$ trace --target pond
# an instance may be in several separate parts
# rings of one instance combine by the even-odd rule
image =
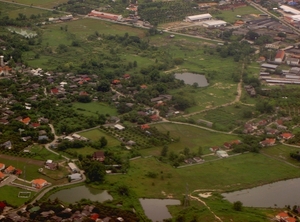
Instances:
[[[199,84],[198,85],[198,87],[204,87],[209,85],[205,76],[205,75],[190,73],[175,73],[175,77],[176,79],[183,80],[185,84],[192,85],[195,83]]]
[[[300,205],[300,195],[299,191],[300,183],[300,178],[295,178],[297,179],[292,179],[273,183],[249,189],[228,193],[221,194],[230,202],[241,201],[244,206],[253,207],[278,207],[282,208],[288,205],[292,206],[296,205]]]
[[[146,216],[151,220],[156,222],[156,221],[160,222],[164,220],[165,219],[172,218],[172,217],[168,210],[167,205],[179,205],[182,203],[178,200],[172,199],[141,199],[143,198],[139,199],[139,200],[144,210]]]
[[[13,27],[9,27],[7,28],[10,32],[14,32],[23,36],[26,38],[32,38],[38,35],[37,34],[37,33],[33,31],[26,29],[19,28]]]
[[[113,197],[105,190],[101,190],[83,185],[84,186],[73,187],[73,188],[61,190],[53,194],[49,197],[52,201],[53,200],[57,198],[64,202],[70,203],[74,203],[81,200],[82,199],[88,199],[92,201],[105,202],[103,201],[109,200],[113,200]]]

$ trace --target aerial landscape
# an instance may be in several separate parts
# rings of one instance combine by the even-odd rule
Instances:
[[[299,1],[263,0],[198,0],[190,1],[168,0],[52,0],[0,0],[0,221],[15,222],[33,221],[78,222],[128,222],[209,222],[262,222],[266,221],[293,222],[300,221],[300,105],[300,5]]]

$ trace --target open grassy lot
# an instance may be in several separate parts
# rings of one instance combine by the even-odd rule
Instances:
[[[113,107],[109,106],[108,104],[96,102],[86,103],[82,103],[76,102],[78,103],[73,103],[73,106],[76,111],[82,114],[89,116],[100,114],[104,114],[104,115],[108,114],[111,116],[117,115],[117,110]]]
[[[67,151],[74,152],[75,152],[79,155],[80,154],[84,156],[88,155],[92,155],[96,150],[97,152],[97,149],[90,147],[83,147],[85,148],[73,149],[74,148],[67,149]]]
[[[201,145],[204,154],[210,153],[209,148],[213,146],[222,146],[224,142],[228,142],[239,138],[236,136],[224,134],[216,133],[198,128],[193,126],[173,124],[171,123],[160,123],[151,126],[155,127],[163,133],[169,132],[172,138],[180,138],[180,141],[175,143],[175,142],[168,145],[170,151],[178,152],[183,151],[185,147],[189,148],[191,152],[198,152],[198,149]],[[160,155],[161,148],[151,148],[149,149],[141,150],[142,155]]]
[[[0,194],[1,192],[0,200],[4,200],[9,204],[15,206],[19,206],[23,205],[27,200],[28,202],[28,198],[19,198],[18,196],[19,192],[28,192],[28,190],[26,190],[16,187],[9,186],[5,185],[7,186],[0,187]],[[35,196],[35,192],[31,192],[31,198],[34,194]]]
[[[223,19],[224,20],[229,23],[233,23],[237,20],[239,20],[240,19],[236,17],[236,15],[240,15],[242,16],[246,15],[253,14],[257,15],[262,14],[261,12],[251,6],[245,6],[247,7],[242,7],[234,9],[234,11],[228,10],[224,10],[220,12],[222,13],[214,14],[215,18],[216,16]]]
[[[249,112],[253,112],[255,107],[243,105],[239,104],[241,105],[233,105],[219,108],[191,116],[190,118],[194,119],[197,122],[198,119],[202,119],[207,120],[213,123],[213,128],[218,130],[225,131],[230,131],[237,127],[241,126],[242,124],[241,123],[246,121],[250,119],[249,118],[245,118],[244,113]]]
[[[279,160],[285,161],[295,165],[300,166],[300,162],[290,157],[290,153],[295,153],[296,151],[300,151],[300,149],[298,148],[288,146],[284,145],[280,144],[282,145],[270,146],[272,147],[266,147],[261,150],[261,152],[271,156]]]
[[[49,159],[54,160],[61,160],[62,158],[60,156],[53,153],[49,151],[45,148],[43,146],[35,145],[33,146],[29,149],[31,153],[35,153],[36,154],[33,158],[33,159],[38,160],[45,161]]]
[[[93,141],[97,141],[98,140],[103,136],[107,139],[108,143],[107,144],[108,147],[118,146],[120,145],[120,141],[98,129],[94,129],[92,130],[91,130],[79,133],[80,135],[89,139]]]
[[[58,5],[64,3],[68,2],[68,0],[45,0],[41,1],[35,0],[14,0],[14,2],[28,5],[44,7],[44,8],[48,8],[52,9],[53,7]]]
[[[115,183],[121,181],[133,189],[139,197],[164,197],[163,190],[167,195],[171,194],[175,197],[180,199],[185,192],[186,183],[188,183],[190,192],[197,189],[219,189],[223,191],[228,191],[250,187],[299,176],[299,170],[286,164],[260,154],[255,154],[249,153],[216,161],[179,169],[176,169],[169,165],[158,162],[155,158],[139,159],[130,162],[131,167],[127,175],[115,176],[107,176],[108,183]],[[145,175],[149,172],[157,173],[157,178],[150,178]]]
[[[7,10],[2,11],[1,16],[8,16],[11,18],[17,18],[20,13],[26,16],[26,17],[30,17],[32,15],[36,15],[41,14],[39,15],[47,16],[48,14],[49,18],[52,14],[52,12],[47,11],[40,9],[24,6],[22,6],[11,4],[1,2],[0,5],[0,7],[2,7],[6,9]]]

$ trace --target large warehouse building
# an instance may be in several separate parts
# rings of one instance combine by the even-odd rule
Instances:
[[[197,15],[189,16],[186,17],[186,21],[190,22],[194,22],[201,21],[209,20],[213,17],[211,15],[207,13],[208,14],[201,14]]]
[[[204,27],[210,28],[214,28],[224,26],[226,26],[227,23],[225,21],[219,20],[207,20],[209,21],[204,21],[203,24]]]
[[[282,5],[278,7],[284,11],[284,12],[294,14],[295,15],[299,15],[300,13],[300,11],[293,8],[285,5]]]
[[[100,12],[100,11],[93,10],[87,15],[97,17],[104,19],[107,19],[117,21],[122,21],[123,18],[122,15],[118,15],[109,13]]]

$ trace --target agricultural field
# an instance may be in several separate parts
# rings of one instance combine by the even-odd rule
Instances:
[[[185,146],[189,148],[191,152],[197,153],[200,146],[202,147],[204,155],[212,152],[208,148],[215,146],[222,146],[224,142],[229,142],[233,140],[239,139],[237,136],[224,134],[216,133],[198,128],[194,126],[174,124],[170,123],[158,123],[160,124],[151,125],[161,132],[165,134],[169,133],[171,138],[178,139],[179,137],[179,142],[173,142],[168,145],[169,151],[173,151],[177,153],[184,150]],[[141,153],[145,156],[152,155],[159,156],[162,148],[148,148],[150,149],[141,150]]]
[[[217,130],[224,131],[230,131],[236,128],[241,127],[242,123],[246,121],[251,119],[251,116],[247,116],[248,113],[251,113],[255,111],[253,106],[249,106],[238,104],[234,104],[236,105],[232,105],[218,108],[211,110],[206,111],[199,114],[193,115],[188,118],[190,118],[197,122],[197,120],[202,119],[209,121],[213,123],[213,128]]]
[[[35,0],[14,0],[15,3],[18,3],[28,5],[34,7],[40,7],[52,9],[53,7],[58,5],[64,3],[68,2],[68,0],[45,0],[41,1]]]
[[[206,163],[189,167],[177,169],[167,164],[162,163],[154,158],[142,158],[134,160],[130,162],[131,167],[127,175],[113,176],[107,176],[107,182],[114,183],[121,181],[136,192],[138,197],[161,198],[165,197],[164,193],[180,199],[185,192],[186,183],[188,183],[190,192],[197,189],[206,189],[228,191],[247,188],[256,186],[285,179],[297,177],[299,173],[297,169],[292,166],[286,164],[260,154],[247,153],[237,156]],[[155,177],[149,177],[149,172],[154,173]]]
[[[93,141],[98,141],[103,135],[107,140],[108,141],[107,146],[110,147],[118,146],[120,145],[120,141],[116,139],[108,134],[99,129],[92,129],[87,131],[81,132],[78,134],[89,139]]]
[[[232,24],[237,20],[239,20],[240,19],[235,16],[237,15],[241,15],[242,17],[252,15],[250,16],[258,17],[261,12],[251,6],[247,6],[245,7],[235,8],[233,11],[229,10],[225,10],[219,11],[216,13],[211,14],[216,18],[221,19],[231,24]]]
[[[261,152],[281,161],[285,161],[294,165],[299,166],[300,166],[300,162],[290,157],[290,153],[295,153],[296,151],[300,151],[300,149],[298,148],[280,144],[280,145],[273,146],[269,147],[266,147],[261,150]]]
[[[102,114],[104,115],[109,114],[107,115],[113,116],[117,115],[117,110],[114,108],[108,105],[108,104],[96,102],[86,103],[82,103],[76,102],[78,103],[73,103],[73,107],[77,113],[83,114],[87,116],[97,116],[98,114]]]

